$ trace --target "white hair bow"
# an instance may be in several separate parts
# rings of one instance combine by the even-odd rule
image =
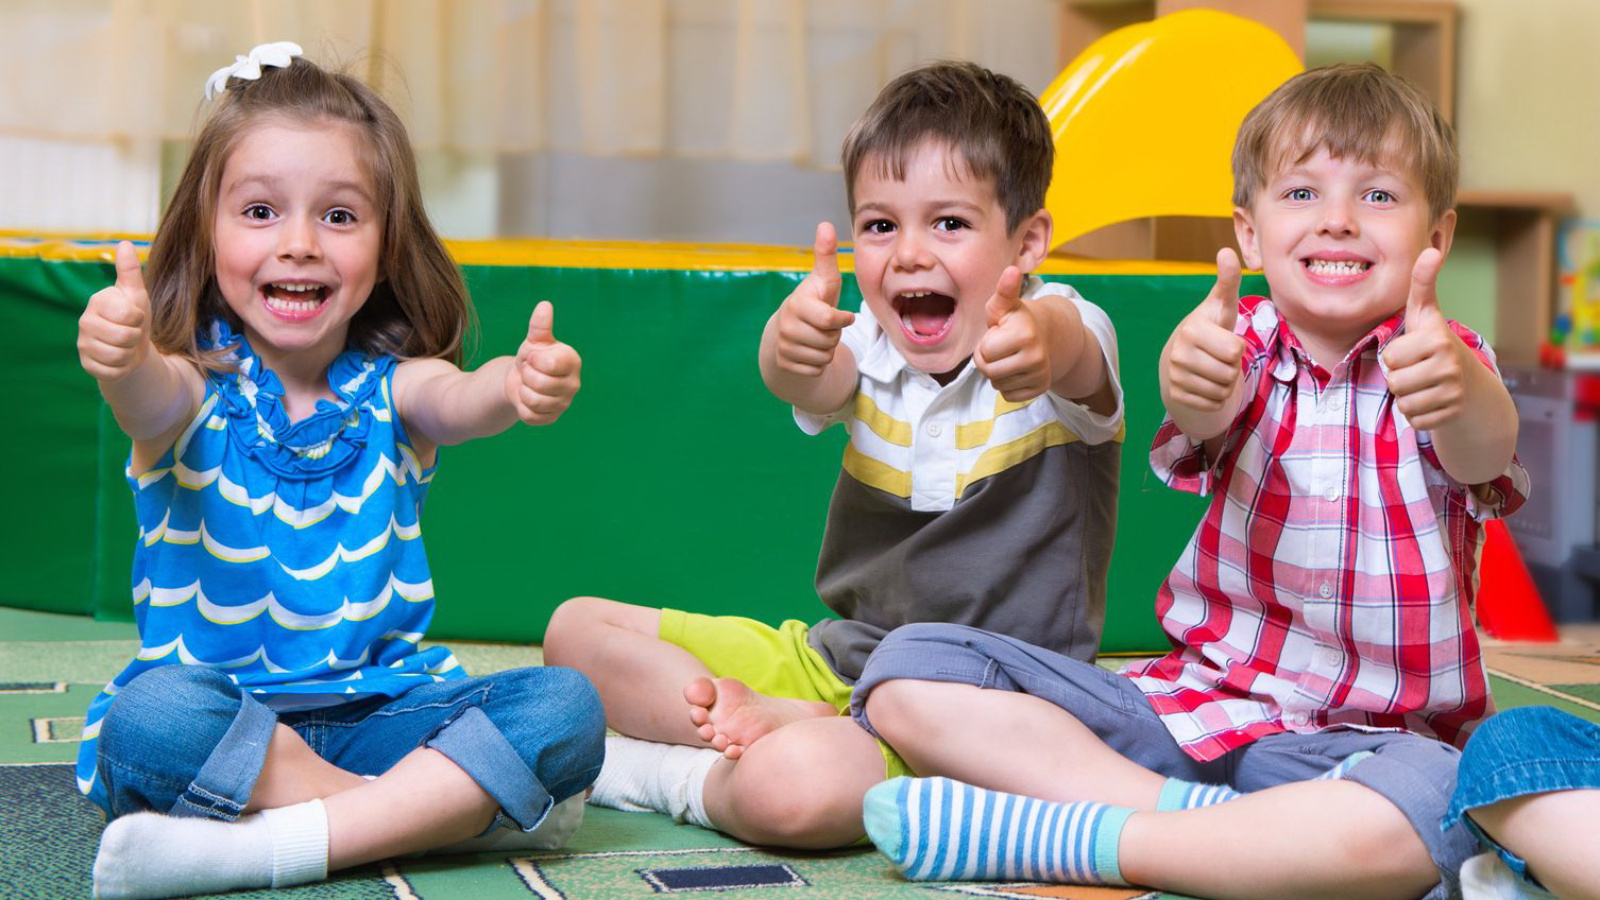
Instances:
[[[204,97],[209,101],[225,90],[230,77],[248,80],[260,79],[262,66],[288,67],[294,57],[303,55],[302,48],[294,42],[282,41],[255,46],[247,56],[237,56],[235,62],[216,70],[207,80]]]

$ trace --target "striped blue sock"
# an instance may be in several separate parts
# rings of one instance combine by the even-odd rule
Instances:
[[[1168,778],[1162,787],[1156,809],[1160,811],[1167,811],[1191,809],[1214,805],[1238,798],[1242,794],[1225,785],[1217,785],[1185,781],[1177,778]]]
[[[872,841],[910,880],[1026,880],[1080,884],[1123,884],[1118,863],[1118,842],[1123,825],[1133,810],[1095,803],[1058,803],[982,789],[946,778],[895,778],[868,790],[863,807],[866,829]]]

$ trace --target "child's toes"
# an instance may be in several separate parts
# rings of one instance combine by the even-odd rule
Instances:
[[[683,691],[685,699],[691,706],[696,707],[710,708],[716,700],[716,687],[710,679],[705,677],[698,677],[686,684]]]

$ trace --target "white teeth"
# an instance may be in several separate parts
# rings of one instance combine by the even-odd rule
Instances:
[[[273,309],[288,312],[306,312],[316,309],[320,304],[315,301],[309,301],[287,300],[268,295],[266,299],[268,306]]]
[[[273,284],[269,286],[274,289],[289,292],[308,292],[318,290],[322,287],[321,285],[297,283],[290,283],[286,284]]]
[[[923,290],[921,291],[910,291],[904,292],[900,295],[905,298],[919,298],[929,296],[934,293],[931,291]]]
[[[1324,276],[1341,276],[1359,274],[1370,267],[1370,263],[1358,261],[1340,261],[1313,259],[1307,261],[1307,268],[1312,274]]]

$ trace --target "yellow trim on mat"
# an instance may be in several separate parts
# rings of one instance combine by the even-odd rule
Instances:
[[[607,241],[570,241],[534,239],[445,242],[458,264],[477,266],[569,267],[574,268],[715,271],[810,271],[813,262],[811,248],[758,245]],[[135,242],[142,256],[148,252],[149,235],[103,233],[66,235],[0,230],[0,258],[34,258],[57,262],[112,262],[116,243],[124,238]],[[1199,263],[1134,260],[1094,260],[1050,258],[1034,270],[1037,275],[1205,275],[1215,273],[1215,266]],[[853,272],[853,256],[849,251],[839,254],[840,270]]]
[[[896,419],[883,411],[863,392],[857,391],[853,415],[886,442],[895,446],[908,447],[912,446],[912,431],[910,423]]]
[[[909,472],[903,471],[871,458],[860,452],[852,445],[847,445],[843,460],[843,469],[863,484],[901,498],[909,498],[911,491],[911,476]]]
[[[1060,421],[1051,421],[1016,439],[992,448],[981,455],[970,471],[957,476],[956,497],[960,498],[968,486],[982,479],[1006,470],[1051,447],[1081,441],[1080,437],[1069,430]]]

